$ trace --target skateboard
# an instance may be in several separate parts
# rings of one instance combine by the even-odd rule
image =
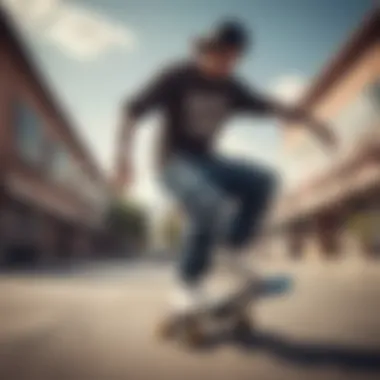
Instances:
[[[284,276],[273,276],[262,279],[249,281],[242,289],[235,293],[218,301],[212,302],[199,308],[180,315],[172,315],[165,319],[158,327],[158,335],[160,339],[165,340],[175,339],[178,340],[186,345],[195,346],[201,345],[205,340],[207,335],[207,328],[220,322],[228,325],[234,335],[239,338],[243,338],[252,334],[255,329],[255,324],[250,312],[250,308],[253,302],[265,297],[278,296],[288,292],[291,288],[293,284],[291,278]]]

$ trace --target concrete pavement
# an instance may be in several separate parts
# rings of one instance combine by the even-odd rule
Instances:
[[[0,379],[8,380],[61,380],[166,379],[277,379],[323,380],[354,379],[379,379],[380,373],[380,270],[373,265],[320,265],[283,267],[282,271],[293,271],[297,286],[292,293],[283,298],[263,300],[257,308],[259,335],[242,345],[220,336],[202,350],[189,351],[174,344],[158,342],[154,337],[153,330],[165,309],[165,301],[170,285],[169,271],[165,266],[137,265],[130,268],[125,264],[117,266],[94,267],[69,276],[3,276],[0,281]]]

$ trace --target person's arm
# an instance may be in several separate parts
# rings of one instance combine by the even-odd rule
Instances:
[[[243,112],[250,112],[264,116],[274,116],[291,122],[302,123],[325,145],[329,147],[335,147],[337,143],[335,135],[325,124],[315,119],[307,110],[294,106],[285,105],[275,100],[264,96],[246,88],[245,86],[240,85],[235,88],[235,108]]]
[[[332,129],[325,123],[313,117],[309,112],[309,111],[299,107],[294,106],[290,106],[284,105],[275,101],[271,101],[270,106],[272,110],[273,115],[282,118],[291,122],[302,123],[324,146],[335,149],[337,144],[336,136]]]
[[[133,177],[131,161],[132,144],[135,127],[137,123],[135,119],[127,114],[123,113],[121,119],[119,129],[117,134],[116,147],[116,153],[115,162],[116,170],[115,177],[116,175],[115,182],[116,189],[119,195],[122,195],[126,185],[130,183]]]
[[[122,195],[125,186],[133,180],[133,174],[131,160],[132,144],[137,123],[144,115],[160,107],[166,101],[172,90],[175,77],[173,70],[166,70],[149,83],[143,90],[125,104],[122,108],[120,124],[117,134],[116,149],[116,183],[117,191]]]

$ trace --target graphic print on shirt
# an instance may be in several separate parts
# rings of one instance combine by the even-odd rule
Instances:
[[[199,92],[190,92],[187,96],[185,100],[186,126],[188,133],[197,137],[208,137],[214,133],[220,126],[223,121],[224,121],[228,111],[228,98],[223,94],[210,93],[197,91]]]

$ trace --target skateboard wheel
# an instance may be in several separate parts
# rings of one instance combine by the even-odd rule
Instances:
[[[233,331],[234,335],[238,338],[240,339],[244,339],[249,337],[253,334],[254,330],[254,327],[252,322],[248,315],[241,314],[243,315],[238,315],[234,322]]]
[[[176,333],[176,324],[173,318],[168,318],[164,320],[157,326],[156,332],[156,336],[161,339],[166,340],[170,339],[174,337]]]
[[[202,330],[199,322],[195,320],[190,320],[192,321],[187,321],[187,322],[183,327],[181,333],[180,339],[186,346],[195,347],[200,346],[205,340],[205,336],[203,331]]]

